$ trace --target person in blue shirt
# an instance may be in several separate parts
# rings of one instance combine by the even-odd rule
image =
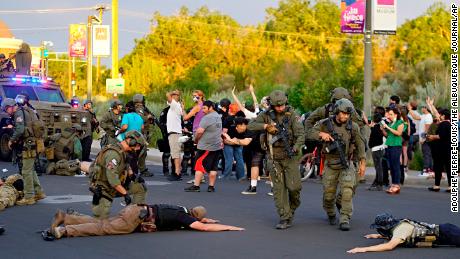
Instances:
[[[139,114],[136,113],[134,104],[131,100],[125,105],[127,112],[122,116],[121,128],[119,131],[120,141],[122,141],[125,139],[124,132],[129,132],[127,131],[135,130],[142,134],[142,131],[144,122],[142,118]]]

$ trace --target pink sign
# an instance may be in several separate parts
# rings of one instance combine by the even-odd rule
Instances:
[[[87,43],[87,29],[86,25],[82,24],[72,24],[70,25],[69,34],[69,56],[72,57],[85,57],[86,55]]]
[[[341,33],[363,33],[365,25],[365,17],[366,9],[365,0],[341,0]]]
[[[377,4],[380,5],[394,5],[394,1],[396,0],[377,0]]]

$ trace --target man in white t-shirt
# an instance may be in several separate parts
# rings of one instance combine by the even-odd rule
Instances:
[[[426,140],[426,133],[428,129],[433,122],[433,118],[430,112],[425,105],[421,107],[421,115],[416,114],[410,105],[408,106],[410,115],[414,120],[419,122],[417,130],[418,136],[419,134],[420,143],[422,147],[423,161],[424,166],[423,173],[428,173],[432,171],[433,165],[431,150]]]
[[[181,169],[180,165],[181,165],[180,157],[181,153],[181,143],[179,143],[179,139],[182,135],[182,121],[183,111],[181,103],[179,102],[180,98],[180,91],[176,90],[166,94],[168,102],[170,108],[168,111],[166,124],[169,144],[171,152],[171,158],[173,159],[175,167],[175,174],[172,173],[167,180],[174,181],[181,181],[181,174],[180,176]]]

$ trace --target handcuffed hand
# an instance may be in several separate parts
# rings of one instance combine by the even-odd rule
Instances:
[[[125,196],[124,194],[124,200],[126,205],[130,205],[132,202],[132,200],[130,196],[128,195],[130,194],[126,194]]]

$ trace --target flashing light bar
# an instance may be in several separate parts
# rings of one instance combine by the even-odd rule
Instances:
[[[12,78],[13,81],[25,83],[27,82],[36,83],[46,84],[49,81],[45,79],[40,79],[39,77],[25,76],[17,75],[16,77]]]

